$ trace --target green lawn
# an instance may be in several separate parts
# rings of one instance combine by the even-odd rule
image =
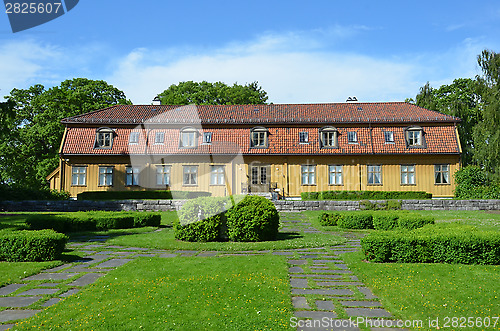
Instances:
[[[266,255],[264,256],[206,258],[194,257],[169,259],[153,258],[141,258],[111,272],[76,295],[68,298],[62,303],[51,307],[27,321],[20,323],[19,330],[26,330],[36,328],[44,329],[87,330],[278,330],[288,330],[292,311],[286,259],[281,256]]]
[[[37,262],[6,262],[2,261],[0,264],[0,286],[17,282],[24,278],[38,273],[42,270],[49,268],[55,267],[62,264],[62,261]]]
[[[428,320],[439,318],[441,329],[447,318],[459,317],[491,318],[500,316],[500,266],[433,264],[369,263],[363,261],[364,255],[360,252],[343,254],[344,258],[353,271],[381,300],[384,306],[397,317],[403,320],[421,320],[428,330]],[[490,329],[500,329],[500,319],[495,327]],[[484,328],[467,328],[467,330],[483,330]],[[461,329],[456,327],[452,328],[450,323],[449,329]]]

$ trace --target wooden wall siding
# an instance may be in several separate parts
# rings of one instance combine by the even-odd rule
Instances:
[[[459,155],[433,155],[367,156],[244,156],[244,163],[235,162],[228,158],[224,160],[219,157],[215,162],[211,163],[197,156],[184,157],[180,159],[170,158],[166,160],[164,164],[171,165],[171,190],[206,191],[211,192],[213,196],[223,196],[231,193],[239,195],[250,180],[248,168],[252,165],[270,165],[270,182],[277,185],[281,192],[291,196],[300,196],[300,192],[306,192],[332,190],[371,190],[394,191],[425,191],[431,193],[436,197],[453,197],[454,183],[453,173],[459,169]],[[156,185],[156,164],[163,164],[159,162],[150,163],[144,162],[144,167],[140,173],[139,186],[126,186],[125,166],[130,165],[130,160],[127,156],[119,157],[88,157],[80,156],[63,163],[64,167],[62,183],[58,182],[58,176],[53,176],[49,186],[69,191],[72,197],[85,191],[165,189]],[[450,164],[450,184],[438,185],[434,183],[434,164]],[[225,165],[226,185],[210,185],[210,164]],[[73,165],[87,165],[86,186],[71,186],[72,169]],[[98,172],[99,166],[114,166],[113,186],[98,186]],[[183,169],[185,165],[198,165],[198,184],[193,186],[183,186]],[[367,185],[367,164],[376,165],[382,165],[382,185]],[[343,165],[343,185],[329,185],[328,170],[328,165]],[[301,165],[316,165],[316,183],[312,185],[302,185]],[[401,185],[401,165],[411,165],[415,165],[415,185]]]

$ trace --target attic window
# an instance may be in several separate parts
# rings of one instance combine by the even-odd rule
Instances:
[[[112,148],[113,138],[113,130],[109,128],[98,128],[96,132],[96,139],[95,143],[94,148],[99,148],[108,149]]]
[[[352,131],[348,132],[347,137],[348,135],[348,143],[357,143],[357,133],[355,131]]]
[[[405,130],[405,135],[407,146],[408,147],[425,147],[423,134],[424,134],[423,130],[421,127],[417,126],[413,126],[408,128]]]
[[[185,148],[195,148],[196,146],[196,133],[197,133],[196,129],[195,129],[191,127],[186,127],[188,128],[183,128],[180,133],[180,139],[179,146]]]
[[[129,138],[129,144],[138,144],[139,140],[139,132],[131,132]]]
[[[308,132],[299,132],[299,143],[308,143]]]
[[[385,142],[388,143],[394,143],[394,135],[393,131],[385,131],[384,134]]]
[[[262,127],[256,127],[251,130],[251,147],[258,148],[267,148],[268,146],[268,131],[266,128]]]
[[[211,144],[212,142],[212,132],[204,132],[203,135],[203,143],[206,144]]]
[[[163,144],[164,142],[164,132],[157,132],[156,131],[155,136],[154,144]]]
[[[338,132],[336,128],[332,127],[324,127],[320,129],[320,141],[321,147],[326,148],[333,148],[338,147]]]

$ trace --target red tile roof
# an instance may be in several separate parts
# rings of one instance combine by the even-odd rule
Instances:
[[[233,126],[226,128],[210,126],[204,128],[205,132],[212,132],[212,144],[202,144],[202,134],[198,135],[197,148],[179,148],[180,128],[171,127],[149,130],[149,142],[146,147],[146,137],[148,130],[139,128],[115,128],[113,144],[111,149],[95,149],[96,127],[68,127],[66,138],[62,150],[62,154],[107,155],[117,155],[152,154],[158,155],[185,154],[235,154],[252,155],[287,154],[341,155],[370,154],[460,154],[454,126],[450,124],[432,125],[421,125],[423,129],[426,148],[408,148],[405,143],[404,135],[405,125],[397,126],[379,126],[373,127],[371,134],[368,125],[347,127],[338,127],[338,148],[321,148],[319,142],[319,126],[313,127],[268,127],[269,133],[269,148],[251,148],[250,143],[251,126]],[[139,144],[129,144],[129,136],[131,131],[140,131]],[[165,133],[165,142],[161,144],[153,144],[156,131],[161,131]],[[347,143],[347,131],[357,131],[358,143]],[[395,143],[385,143],[384,131],[393,131]],[[308,132],[309,143],[305,144],[299,143],[299,132]]]
[[[459,118],[428,110],[409,103],[399,102],[389,102],[387,103],[340,103],[318,104],[279,104],[257,105],[194,105],[184,106],[162,105],[118,105],[89,113],[64,119],[61,122],[67,124],[76,123],[89,123],[101,125],[122,124],[157,123],[190,123],[213,124],[258,124],[262,125],[271,124],[300,124],[312,123],[316,124],[361,123],[418,123],[459,122]]]

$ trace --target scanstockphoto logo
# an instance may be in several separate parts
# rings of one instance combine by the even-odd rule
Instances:
[[[19,32],[43,24],[59,17],[70,11],[78,4],[79,0],[31,0],[27,1],[17,0],[4,0],[5,7],[5,11],[8,16],[13,34],[14,33]]]

